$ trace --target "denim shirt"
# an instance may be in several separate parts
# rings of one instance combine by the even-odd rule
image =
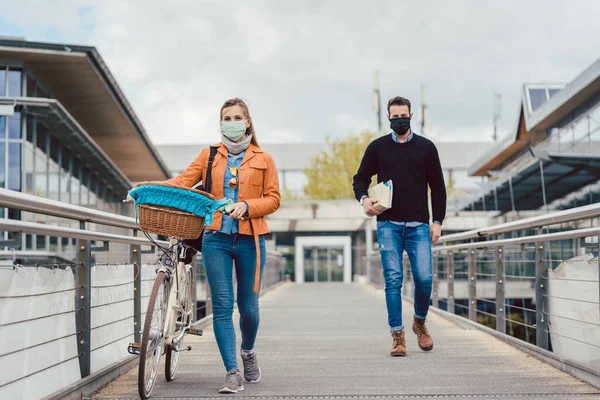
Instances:
[[[238,203],[239,176],[239,169],[245,154],[245,150],[236,157],[230,153],[228,155],[228,162],[224,178],[224,197],[231,200],[235,203]],[[238,221],[226,215],[223,215],[222,220],[222,224],[220,232],[226,234],[233,234],[238,233]],[[235,190],[229,187],[229,181],[234,177],[229,170],[233,166],[238,167],[238,184]]]
[[[399,225],[406,225],[406,227],[417,227],[423,224],[422,222],[404,222],[390,221],[391,223]],[[408,142],[412,140],[414,136],[414,134],[412,130],[405,142],[400,142],[400,141],[394,132],[391,133],[392,138],[396,143],[400,143],[403,144]],[[432,222],[440,224],[439,223],[438,221],[434,221]]]

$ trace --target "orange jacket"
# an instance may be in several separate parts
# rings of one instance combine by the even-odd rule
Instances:
[[[260,280],[260,249],[258,245],[258,236],[269,233],[269,229],[264,216],[274,213],[279,208],[280,198],[278,172],[271,156],[263,151],[257,146],[251,144],[247,149],[239,169],[238,201],[248,203],[248,217],[243,220],[239,220],[239,234],[254,235],[257,251],[257,267],[254,290],[258,293],[258,288]],[[204,148],[192,163],[179,175],[167,181],[168,183],[187,187],[191,187],[201,181],[205,181],[206,172],[208,168],[208,161],[210,152],[209,148]],[[210,147],[219,147],[212,164],[211,181],[211,193],[215,198],[220,199],[224,197],[224,177],[228,162],[228,149],[220,143]],[[215,213],[213,223],[206,229],[213,230],[220,230],[222,222],[222,213]]]

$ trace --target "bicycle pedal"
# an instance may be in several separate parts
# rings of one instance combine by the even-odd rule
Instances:
[[[203,335],[203,331],[200,329],[189,328],[187,329],[186,329],[185,333],[188,334],[192,335],[201,336]]]
[[[187,347],[182,349],[176,350],[175,350],[176,352],[191,351],[192,349],[192,347],[188,345]]]
[[[134,355],[140,355],[141,349],[141,344],[137,343],[130,343],[127,349],[128,353]]]

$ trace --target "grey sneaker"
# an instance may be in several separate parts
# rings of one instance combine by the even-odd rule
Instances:
[[[261,377],[261,371],[257,361],[256,355],[254,350],[247,352],[241,349],[241,354],[244,367],[244,376],[245,380],[249,383],[256,383],[260,381]]]
[[[242,383],[242,378],[239,370],[234,370],[227,373],[226,377],[225,384],[219,391],[219,393],[224,394],[234,394],[243,391],[244,387]]]

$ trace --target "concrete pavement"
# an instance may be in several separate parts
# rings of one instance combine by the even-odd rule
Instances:
[[[464,329],[438,315],[430,314],[428,325],[435,342],[435,349],[428,354],[419,350],[415,335],[407,329],[408,356],[404,358],[389,358],[391,342],[387,324],[384,293],[368,286],[333,284],[285,284],[261,297],[261,326],[256,348],[263,375],[261,382],[253,385],[245,384],[246,391],[234,396],[239,399],[248,398],[288,399],[299,398],[371,399],[450,398],[489,399],[600,399],[600,391],[552,367],[481,331]],[[225,372],[210,325],[202,338],[188,336],[185,341],[194,349],[181,355],[177,379],[169,384],[161,376],[153,392],[155,399],[223,398],[217,392],[224,379]],[[137,398],[137,367],[95,395],[94,399],[122,399]],[[410,327],[413,312],[407,302],[404,312],[405,323]]]

